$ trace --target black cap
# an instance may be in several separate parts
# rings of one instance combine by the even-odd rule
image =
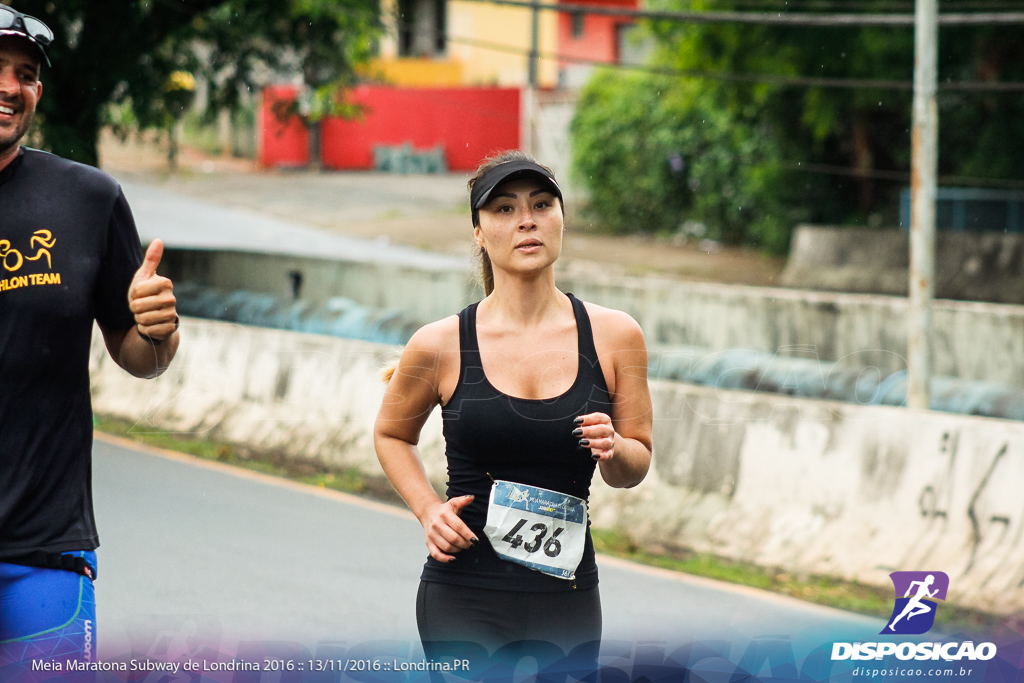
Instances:
[[[513,179],[526,178],[536,179],[548,188],[559,200],[563,201],[561,192],[551,172],[539,164],[525,160],[517,160],[503,163],[496,166],[485,173],[473,186],[470,201],[471,209],[475,211],[480,209],[488,201],[493,190],[502,183]]]
[[[36,47],[47,66],[52,66],[45,49],[53,40],[53,32],[44,22],[6,6],[0,6],[0,37],[9,36],[23,38]]]

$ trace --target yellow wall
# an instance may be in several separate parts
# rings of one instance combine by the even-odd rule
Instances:
[[[462,62],[465,66],[466,83],[512,86],[526,85],[528,74],[528,54],[531,37],[531,9],[501,6],[477,2],[462,2],[450,0],[448,13],[448,32],[452,39],[448,45],[449,56]],[[550,11],[541,11],[539,26],[539,53],[553,53],[557,52],[557,15]],[[543,87],[555,86],[557,79],[557,62],[542,58],[539,62],[539,84]],[[508,51],[487,48],[481,45],[457,41],[461,38],[511,47]]]
[[[374,61],[365,72],[372,78],[392,85],[416,87],[454,87],[464,84],[464,69],[459,61],[416,58],[398,58],[386,59],[382,58]]]
[[[436,59],[397,58],[397,31],[394,27],[395,0],[382,0],[381,4],[386,23],[390,24],[387,36],[381,41],[381,57],[371,70],[395,85],[421,86],[492,85],[511,87],[526,86],[528,78],[528,54],[531,38],[531,9],[493,5],[487,3],[449,0],[447,21],[449,38],[446,56]],[[557,50],[557,13],[541,10],[539,25],[539,52],[554,54]],[[555,60],[540,58],[538,65],[539,86],[552,88],[557,82],[557,64]],[[496,49],[480,43],[490,43],[507,49]]]

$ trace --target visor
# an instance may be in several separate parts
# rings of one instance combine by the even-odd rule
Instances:
[[[562,194],[552,174],[546,169],[535,162],[522,160],[503,163],[487,171],[474,185],[471,192],[470,203],[472,210],[478,210],[487,203],[494,189],[504,182],[515,179],[528,178],[537,180],[548,189],[562,202]]]

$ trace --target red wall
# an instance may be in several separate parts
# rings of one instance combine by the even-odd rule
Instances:
[[[520,144],[520,90],[510,88],[401,88],[363,85],[349,93],[347,101],[364,106],[363,116],[350,121],[328,118],[321,122],[321,162],[326,169],[368,170],[373,168],[373,146],[410,143],[417,152],[443,144],[448,167],[453,170],[475,170],[483,158],[496,151],[518,148]],[[300,137],[294,126],[303,127],[294,117],[283,133],[279,123],[275,129],[272,116],[269,112],[268,93],[279,97],[286,92],[294,93],[294,89],[278,87],[264,90],[264,110],[263,145],[260,158],[262,166],[287,165],[302,157],[302,150],[308,150],[308,133]],[[308,152],[303,163],[308,163]]]
[[[376,144],[396,145],[408,142],[417,150],[443,145],[448,166],[454,170],[475,170],[483,158],[496,151],[520,147],[520,93],[518,89],[502,88],[400,88],[380,86],[359,86],[349,94],[349,101],[364,106],[364,117],[350,121],[331,119],[325,121],[321,129],[323,166],[336,169],[373,169],[372,147]]]
[[[619,24],[628,24],[635,21],[633,17],[591,14],[584,16],[583,34],[577,38],[572,35],[573,14],[560,11],[558,22],[558,55],[613,64],[618,60],[615,26]],[[587,0],[585,4],[599,4],[610,8],[617,7],[637,9],[637,0]],[[561,6],[568,7],[575,3],[569,2],[559,2]],[[570,61],[566,64],[575,63]]]
[[[290,116],[283,124],[275,111],[294,101],[297,90],[290,86],[271,86],[264,89],[259,119],[260,134],[259,163],[265,167],[286,167],[305,166],[309,164],[309,134],[303,123],[296,116]]]

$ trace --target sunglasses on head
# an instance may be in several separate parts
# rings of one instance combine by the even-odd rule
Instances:
[[[46,24],[32,16],[26,15],[4,5],[0,5],[0,30],[11,30],[23,33],[43,47],[49,46],[54,38],[53,32]]]

